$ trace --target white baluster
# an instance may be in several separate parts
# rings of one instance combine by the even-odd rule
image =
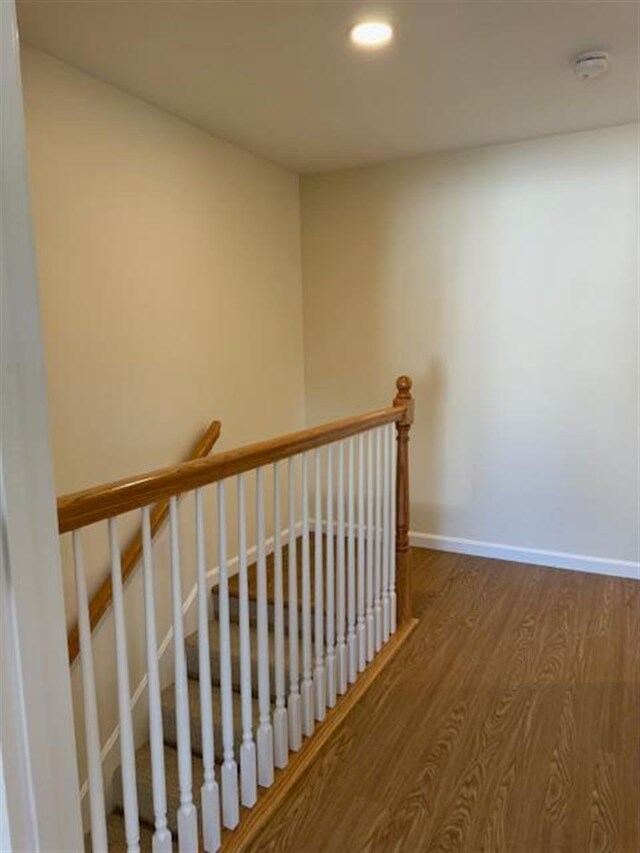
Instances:
[[[383,446],[384,450],[383,469],[383,521],[382,585],[382,628],[383,642],[387,642],[389,638],[390,624],[389,574],[390,506],[390,470],[389,433],[387,429],[383,427]]]
[[[208,610],[208,601],[210,593],[206,578],[206,566],[203,505],[202,489],[196,489],[195,494],[196,528],[196,555],[198,602],[199,691],[200,695],[203,783],[201,787],[201,813],[204,845],[206,853],[214,853],[220,848],[221,842],[219,791],[215,773],[215,754],[212,700],[212,685],[210,659]]]
[[[315,705],[315,715],[317,720],[323,720],[326,715],[326,692],[324,658],[324,610],[323,577],[322,508],[321,451],[318,447],[315,451],[315,497],[314,574],[315,658],[314,681]]]
[[[364,448],[364,433],[359,433],[358,438],[358,537],[357,560],[357,654],[359,671],[363,671],[366,665],[366,638],[365,615],[365,492],[364,461],[365,457]]]
[[[220,684],[222,727],[223,761],[221,768],[222,796],[222,821],[224,826],[229,829],[235,828],[239,821],[238,770],[234,755],[234,736],[230,630],[228,577],[225,485],[222,481],[217,483],[218,561],[219,567],[218,603],[220,662]]]
[[[396,539],[396,482],[397,482],[395,437],[394,433],[395,427],[392,423],[389,428],[390,432],[391,462],[391,511],[390,534],[390,628],[391,634],[395,633],[397,626],[397,606],[396,583],[396,553],[395,549]]]
[[[312,670],[311,608],[310,597],[310,550],[309,527],[308,488],[308,455],[305,451],[302,456],[302,681],[301,685],[302,725],[304,736],[310,736],[314,730],[314,712]]]
[[[367,435],[367,518],[366,531],[367,535],[366,556],[366,660],[371,662],[375,653],[373,602],[373,594],[374,532],[373,509],[374,494],[373,481],[373,431],[369,431]]]
[[[95,690],[94,667],[87,593],[82,553],[80,531],[76,530],[72,533],[80,654],[81,660],[85,734],[89,788],[91,839],[92,853],[105,853],[108,849],[101,756],[99,724]]]
[[[178,812],[178,839],[180,853],[191,853],[197,849],[198,839],[197,812],[192,796],[192,762],[190,728],[190,720],[182,606],[182,591],[177,498],[173,495],[170,499],[170,539],[174,661],[175,695],[180,801]]]
[[[135,754],[130,698],[127,648],[123,596],[121,562],[116,519],[112,518],[108,521],[111,562],[111,570],[118,687],[118,700],[120,732],[121,766],[125,820],[125,834],[128,853],[136,853],[140,850],[139,839],[139,822],[136,781]]]
[[[275,692],[276,696],[273,723],[274,761],[277,768],[286,768],[288,761],[288,732],[287,713],[285,705],[285,650],[284,627],[284,598],[282,562],[280,476],[279,463],[275,462],[273,467],[274,533],[274,646],[275,668]]]
[[[168,827],[164,755],[164,746],[156,628],[150,513],[150,509],[146,506],[142,511],[143,579],[144,593],[149,714],[154,816],[155,829],[152,841],[152,853],[172,853],[172,836]]]
[[[296,540],[295,476],[295,458],[289,458],[288,463],[288,587],[289,603],[288,607],[289,623],[289,674],[290,688],[287,713],[289,728],[289,745],[292,750],[298,751],[302,743],[302,711],[299,684],[299,642]]]
[[[341,696],[346,692],[348,679],[347,654],[345,631],[345,537],[344,510],[345,493],[344,474],[344,444],[342,440],[338,446],[338,477],[337,500],[337,528],[336,551],[337,574],[336,581],[337,590],[336,599],[337,673],[337,691]]]
[[[239,568],[238,574],[239,588],[239,631],[242,731],[242,743],[240,747],[240,763],[241,797],[242,804],[247,807],[253,806],[257,800],[257,764],[256,749],[253,736],[251,668],[251,649],[246,535],[246,498],[244,474],[238,474],[237,479]]]
[[[355,628],[356,594],[355,537],[354,494],[354,443],[353,438],[349,438],[348,445],[348,526],[347,553],[347,644],[348,666],[348,681],[351,683],[355,682],[357,673],[357,642]]]
[[[382,591],[382,477],[381,430],[377,429],[375,437],[375,548],[374,573],[374,618],[375,652],[379,651],[382,646],[382,605],[381,601]]]
[[[327,450],[327,510],[326,533],[326,595],[327,599],[326,614],[326,640],[327,644],[326,675],[327,692],[326,697],[327,705],[332,709],[336,703],[335,633],[334,566],[334,542],[333,491],[333,445],[328,445]]]
[[[264,473],[262,468],[258,468],[256,472],[257,561],[257,629],[259,725],[257,731],[257,747],[258,785],[268,787],[274,782],[274,762],[273,733],[270,716],[269,639],[267,591],[265,514],[264,503]]]

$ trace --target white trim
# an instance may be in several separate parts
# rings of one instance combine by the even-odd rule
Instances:
[[[640,563],[637,562],[586,556],[540,549],[535,549],[454,537],[443,536],[413,531],[410,535],[410,544],[415,547],[470,555],[569,570],[640,580]]]
[[[108,761],[112,752],[119,742],[120,727],[118,723],[111,732],[104,744],[101,751],[101,759],[103,768]],[[136,687],[132,694],[130,706],[133,715],[139,702],[145,694],[148,686],[148,676],[146,673]],[[183,603],[182,611],[184,620],[196,602],[197,590],[197,582],[191,588]],[[165,634],[158,648],[158,660],[160,664],[164,656],[169,649],[173,636],[173,627],[171,626]],[[217,585],[219,573],[219,565],[207,572],[206,578],[212,588]],[[238,573],[238,555],[228,560],[228,575],[231,577]],[[247,550],[247,562],[249,566],[256,562],[257,556],[257,546],[253,546]],[[84,807],[85,799],[88,793],[88,780],[84,779],[80,792],[80,797]],[[267,538],[265,545],[267,556],[274,551],[274,536]],[[282,539],[288,539],[288,528],[284,528],[281,534]],[[296,527],[296,535],[301,531],[301,522],[297,522]]]
[[[6,794],[6,786],[4,776],[4,767],[2,757],[2,746],[0,742],[0,851],[10,851],[14,848],[11,839],[11,833],[10,820]]]
[[[2,773],[6,784],[0,816],[13,853],[82,850],[83,844],[59,546],[36,267],[28,193],[27,163],[17,24],[13,0],[0,3],[0,212],[0,503],[0,740],[2,747]]]

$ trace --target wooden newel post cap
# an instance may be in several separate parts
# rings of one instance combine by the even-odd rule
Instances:
[[[396,386],[397,392],[393,402],[393,406],[403,406],[406,411],[401,423],[408,425],[412,424],[414,417],[414,400],[411,393],[412,385],[412,379],[406,375],[402,375],[396,379]]]
[[[411,398],[412,381],[410,377],[405,375],[399,376],[396,381],[396,386],[398,393],[398,397],[403,397],[407,399]]]

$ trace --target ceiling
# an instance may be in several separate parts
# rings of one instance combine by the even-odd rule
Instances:
[[[18,0],[21,39],[244,148],[304,174],[413,155],[637,121],[639,113],[639,3],[541,0],[502,2],[350,2],[346,0],[132,0],[65,2],[58,0]],[[389,49],[366,53],[353,48],[346,37],[351,24],[369,16],[383,16],[394,24],[397,35]],[[578,80],[570,62],[577,53],[596,46],[611,50],[611,72],[589,83]]]

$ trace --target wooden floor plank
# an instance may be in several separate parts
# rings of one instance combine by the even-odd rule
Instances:
[[[334,739],[323,748],[301,787],[292,792],[252,845],[252,851],[411,853],[418,851],[533,853],[640,853],[638,794],[640,787],[639,677],[640,643],[639,589],[637,582],[435,552],[413,551],[416,614],[422,619],[410,640],[345,722]]]

